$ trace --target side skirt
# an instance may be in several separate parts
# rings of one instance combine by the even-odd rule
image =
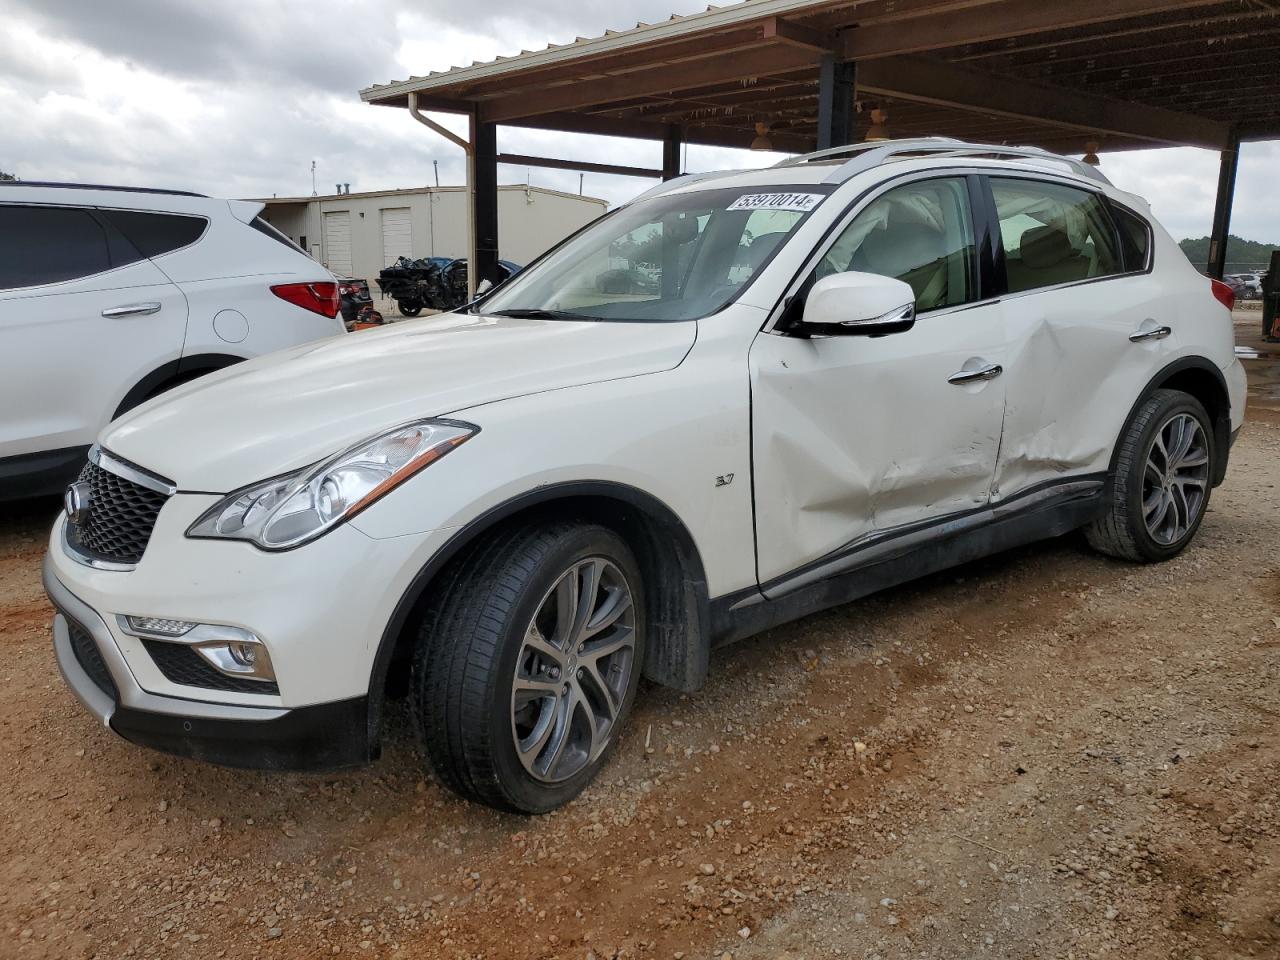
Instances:
[[[1019,546],[1065,534],[1096,519],[1104,510],[1102,479],[1072,482],[1056,495],[1016,510],[997,508],[969,518],[958,530],[953,522],[941,521],[934,530],[935,535],[922,539],[918,529],[903,538],[902,548],[887,555],[883,549],[864,550],[850,555],[842,570],[814,581],[811,571],[772,582],[768,596],[754,588],[711,600],[712,645],[722,646],[789,622],[943,570]],[[826,570],[840,563],[838,559],[823,565]]]
[[[0,458],[0,502],[58,494],[62,493],[68,483],[74,480],[84,466],[89,449],[86,445]]]

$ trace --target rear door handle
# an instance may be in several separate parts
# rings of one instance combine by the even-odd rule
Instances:
[[[136,316],[145,316],[155,314],[161,310],[161,304],[156,302],[130,304],[104,309],[101,314],[105,318],[122,318]]]
[[[1132,342],[1141,342],[1153,340],[1160,340],[1166,338],[1172,334],[1172,328],[1164,324],[1146,329],[1141,329],[1130,334],[1128,339]]]
[[[992,363],[973,370],[962,370],[953,374],[948,378],[948,382],[954,385],[962,385],[975,382],[992,380],[1004,373],[1001,365]]]

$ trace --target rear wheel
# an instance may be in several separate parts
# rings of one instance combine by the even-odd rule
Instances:
[[[419,732],[431,764],[444,783],[467,798],[515,813],[542,813],[563,805],[583,790],[603,764],[632,706],[642,667],[644,627],[642,585],[634,557],[625,543],[609,529],[588,524],[555,524],[527,528],[490,539],[444,575],[440,604],[424,619],[414,662],[413,695]]]
[[[1181,391],[1162,389],[1155,391],[1134,414],[1122,435],[1114,474],[1109,485],[1109,502],[1106,514],[1085,529],[1089,544],[1104,554],[1138,562],[1157,562],[1179,554],[1194,538],[1207,508],[1212,485],[1213,431],[1208,415],[1200,401]]]
[[[423,308],[422,302],[407,300],[397,301],[397,306],[399,311],[403,316],[412,318],[418,316]]]

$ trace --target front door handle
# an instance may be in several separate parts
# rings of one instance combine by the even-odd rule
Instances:
[[[948,378],[948,382],[954,385],[963,385],[976,382],[992,380],[1004,373],[1001,365],[992,363],[972,370],[962,370],[953,374]]]
[[[125,305],[104,309],[101,314],[105,318],[120,318],[151,315],[157,313],[161,310],[161,304],[154,302],[148,303],[138,303]]]
[[[1172,328],[1164,324],[1146,329],[1141,329],[1130,334],[1128,339],[1132,342],[1140,342],[1165,339],[1172,334]]]

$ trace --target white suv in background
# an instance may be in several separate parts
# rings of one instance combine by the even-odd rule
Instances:
[[[338,314],[338,292],[333,276],[258,216],[262,203],[213,199],[189,193],[79,185],[6,182],[0,185],[0,351],[4,372],[0,388],[0,501],[60,491],[82,466],[90,443],[107,422],[151,397],[202,374],[274,350],[345,332]]]
[[[385,697],[408,694],[429,761],[442,781],[464,795],[509,811],[546,812],[581,792],[617,740],[642,677],[685,691],[704,683],[711,648],[948,566],[1081,527],[1097,550],[1138,563],[1172,558],[1194,538],[1244,415],[1245,374],[1234,356],[1230,289],[1200,276],[1139,198],[1113,188],[1093,167],[1038,151],[929,140],[863,145],[808,155],[770,169],[677,178],[598,220],[465,310],[250,362],[174,392],[107,427],[53,532],[45,568],[57,658],[69,686],[99,719],[128,740],[191,757],[254,768],[337,767],[377,757]]]

